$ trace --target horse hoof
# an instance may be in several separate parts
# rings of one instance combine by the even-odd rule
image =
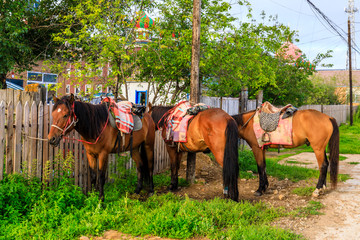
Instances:
[[[173,192],[177,190],[177,187],[176,187],[172,185],[171,184],[168,188],[168,190],[172,191]]]
[[[254,196],[262,196],[262,192],[258,191],[257,190],[254,194]]]
[[[319,197],[319,196],[321,193],[320,189],[318,189],[316,188],[312,194],[312,197],[316,198]]]

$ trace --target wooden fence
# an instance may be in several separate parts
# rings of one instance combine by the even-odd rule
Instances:
[[[45,105],[41,102],[39,104],[26,102],[23,106],[20,100],[15,107],[11,101],[6,105],[4,101],[0,101],[0,153],[5,153],[5,158],[0,157],[0,180],[3,179],[4,165],[6,174],[17,172],[20,173],[26,172],[26,173],[44,180],[45,178],[52,182],[54,176],[62,167],[63,161],[57,161],[60,159],[65,159],[71,151],[75,160],[72,172],[76,184],[82,187],[86,191],[89,185],[88,164],[85,150],[81,142],[73,139],[80,139],[79,135],[76,131],[72,131],[66,138],[62,140],[59,147],[53,148],[46,140],[52,121],[51,111],[53,104]],[[169,166],[169,158],[165,149],[165,145],[162,139],[160,131],[157,130],[155,142],[155,159],[154,173],[158,173]],[[118,174],[119,167],[119,163],[116,159],[116,154],[110,154],[109,159],[109,163],[108,174]],[[133,167],[132,159],[130,159],[124,164],[129,168]]]
[[[348,121],[350,114],[350,105],[305,105],[298,108],[301,109],[314,109],[324,113],[336,119],[338,124],[339,125]],[[239,114],[240,110],[239,105],[241,102],[239,98],[226,98],[201,96],[201,100],[202,102],[212,107],[222,108],[225,111],[230,115],[234,115]],[[246,103],[244,104],[246,111],[254,110],[257,106],[261,105],[261,101],[257,103],[257,100],[246,100]],[[357,111],[358,106],[353,106],[353,114]]]

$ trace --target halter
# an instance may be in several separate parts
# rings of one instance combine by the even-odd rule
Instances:
[[[63,129],[58,126],[54,124],[51,125],[51,127],[55,127],[56,128],[62,132],[61,136],[65,135],[65,133],[73,124],[75,128],[77,121],[78,123],[78,120],[75,114],[74,109],[74,101],[71,108],[71,114],[70,114],[66,124],[64,128],[65,129]],[[71,117],[73,114],[73,119],[71,122]]]

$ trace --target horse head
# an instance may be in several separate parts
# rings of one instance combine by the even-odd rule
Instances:
[[[73,93],[69,96],[65,96],[60,99],[54,97],[54,102],[55,102],[54,106],[52,110],[52,123],[48,137],[50,144],[54,146],[58,146],[62,137],[71,131],[75,126],[77,122],[76,116],[74,112],[74,107],[75,99]]]

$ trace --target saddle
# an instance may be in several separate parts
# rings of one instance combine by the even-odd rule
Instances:
[[[283,114],[282,119],[284,119],[293,115],[298,109],[289,104],[284,107],[280,108],[278,108],[274,106],[270,103],[266,101],[267,102],[263,103],[260,109],[260,116],[259,114],[261,128],[266,132],[270,132],[275,131],[278,126],[280,115]]]

